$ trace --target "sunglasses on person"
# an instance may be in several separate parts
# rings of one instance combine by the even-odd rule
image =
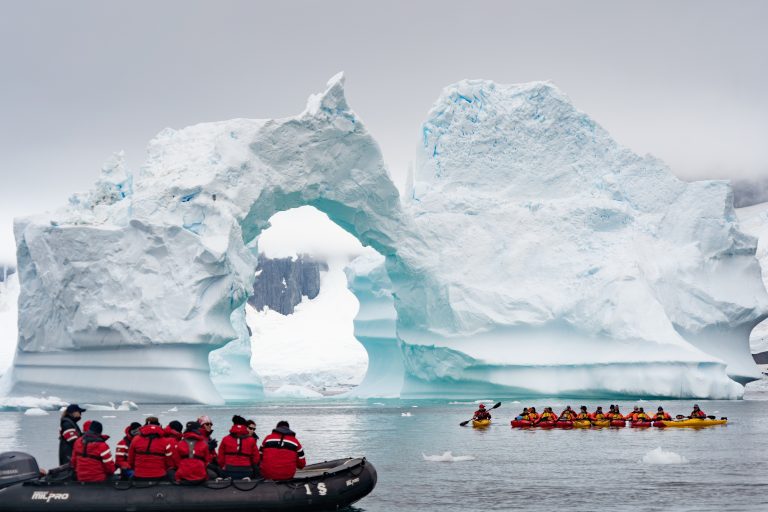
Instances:
[[[256,427],[254,426],[248,426],[248,428],[247,426],[248,430],[252,430],[252,431],[256,429]]]
[[[209,422],[201,424],[204,426],[212,426],[213,424]]]

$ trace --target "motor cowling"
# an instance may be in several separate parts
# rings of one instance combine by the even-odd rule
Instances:
[[[21,452],[5,452],[0,455],[0,489],[20,482],[40,478],[40,471],[36,459],[31,455]]]

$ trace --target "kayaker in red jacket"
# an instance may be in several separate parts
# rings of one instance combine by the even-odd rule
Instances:
[[[637,418],[633,421],[640,422],[647,422],[651,420],[651,418],[644,412],[644,408],[640,406],[638,413],[634,416]]]
[[[576,413],[572,410],[570,406],[567,406],[561,413],[558,419],[558,420],[569,421],[573,421],[576,417]]]
[[[536,410],[535,407],[530,407],[528,411],[528,419],[532,422],[536,423],[539,419],[539,415]]]
[[[132,470],[129,461],[129,450],[132,439],[137,435],[138,435],[141,424],[137,422],[133,422],[124,429],[125,436],[116,444],[116,453],[115,458],[117,467],[121,470],[121,476],[126,478],[132,476],[133,471]]]
[[[639,406],[634,406],[633,411],[626,415],[624,418],[626,420],[633,421],[631,422],[637,421],[637,415],[639,412]]]
[[[186,424],[186,429],[181,439],[177,444],[174,451],[174,463],[177,468],[175,474],[175,480],[180,481],[200,483],[208,479],[207,467],[210,456],[208,449],[208,443],[201,432],[201,427],[199,423],[195,421],[191,421]]]
[[[695,418],[701,419],[705,419],[707,416],[705,412],[701,410],[697,404],[693,405],[693,410],[689,417],[690,418],[694,419]]]
[[[482,420],[490,420],[491,418],[491,414],[485,408],[484,404],[480,404],[478,409],[474,414],[473,420],[481,421]]]
[[[553,422],[557,421],[557,418],[553,411],[551,407],[545,407],[545,408],[538,420],[537,423],[546,422]]]
[[[129,463],[134,472],[133,478],[137,480],[156,480],[166,478],[168,474],[168,470],[173,468],[173,458],[169,441],[165,438],[163,430],[156,417],[147,417],[145,426],[139,428],[139,435],[132,440],[129,450]]]
[[[596,410],[590,415],[590,419],[593,421],[598,420],[604,420],[605,418],[605,414],[603,413],[602,406],[598,406]]]
[[[580,412],[577,414],[576,419],[581,420],[588,420],[590,419],[590,415],[587,410],[587,406],[581,406],[580,408]]]
[[[101,482],[110,478],[115,473],[115,464],[106,441],[110,436],[102,435],[102,424],[97,421],[91,421],[88,430],[74,443],[71,461],[78,481],[83,482]]]
[[[253,477],[260,459],[259,449],[256,441],[249,432],[246,419],[238,415],[234,415],[232,419],[233,424],[228,435],[222,439],[218,452],[218,464],[222,471],[223,476],[238,479]]]
[[[270,434],[265,437],[261,447],[262,454],[260,467],[262,476],[266,479],[277,480],[284,480],[293,478],[297,469],[305,468],[306,462],[303,449],[295,434],[290,428],[287,421],[280,421]]]
[[[671,416],[666,412],[664,411],[663,407],[658,407],[656,414],[655,414],[653,419],[656,421],[662,421],[666,420],[667,421],[671,420]]]

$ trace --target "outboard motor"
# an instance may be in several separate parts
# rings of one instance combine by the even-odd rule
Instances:
[[[40,471],[35,458],[28,454],[21,452],[5,452],[0,455],[0,489],[4,488],[17,483],[29,480],[40,478]]]

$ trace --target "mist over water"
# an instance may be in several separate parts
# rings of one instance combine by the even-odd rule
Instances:
[[[239,408],[188,406],[150,406],[140,405],[139,411],[87,411],[85,418],[102,420],[112,450],[127,423],[157,413],[164,425],[175,418],[183,422],[206,412],[213,418],[216,438],[221,439],[229,428],[231,415],[238,413],[256,420],[262,438],[281,418],[289,421],[306,450],[308,464],[351,455],[365,455],[376,467],[379,478],[375,491],[355,506],[365,512],[475,510],[535,510],[567,508],[588,509],[604,507],[610,503],[634,510],[766,510],[768,506],[768,472],[764,471],[768,454],[768,408],[763,401],[698,401],[705,413],[729,417],[729,425],[698,430],[686,429],[519,430],[510,428],[509,422],[526,404],[505,401],[494,413],[494,423],[489,429],[460,428],[459,423],[470,418],[477,404],[440,401],[371,400],[365,401],[331,401],[296,403],[267,403]],[[34,454],[45,468],[54,466],[57,458],[58,413],[36,417],[17,412],[1,412],[0,417],[0,450],[22,450]],[[693,401],[635,402],[618,402],[626,413],[636,404],[651,410],[660,404],[673,414],[690,412]],[[538,407],[588,406],[592,411],[597,404],[594,400],[587,401],[550,399],[531,402]],[[688,462],[667,464],[642,462],[647,455],[652,462],[670,458],[670,451]],[[661,447],[661,457],[647,454]]]

